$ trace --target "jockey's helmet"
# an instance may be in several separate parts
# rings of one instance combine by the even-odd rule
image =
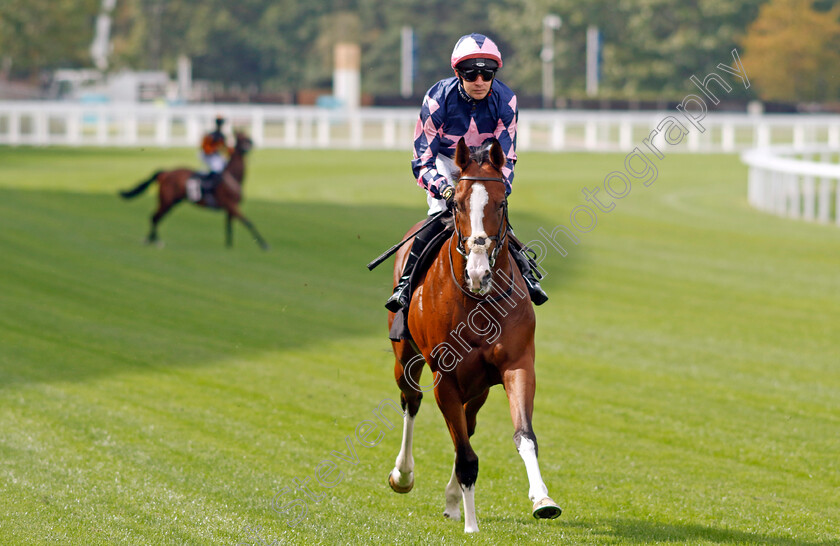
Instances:
[[[491,39],[481,34],[475,33],[460,37],[453,50],[451,58],[451,66],[454,70],[461,62],[471,59],[484,59],[497,63],[497,66],[493,67],[489,62],[487,68],[500,68],[503,66],[501,55],[497,46]]]

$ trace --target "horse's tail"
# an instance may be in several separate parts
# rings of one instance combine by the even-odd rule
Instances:
[[[131,189],[127,190],[123,190],[118,193],[124,198],[127,199],[133,198],[143,193],[157,178],[164,171],[160,170],[152,174],[150,178],[140,183],[135,187]]]

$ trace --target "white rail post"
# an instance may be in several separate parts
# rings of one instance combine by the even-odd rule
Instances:
[[[109,117],[108,113],[104,107],[100,107],[96,109],[96,142],[101,146],[105,146],[108,144],[109,128]]]
[[[565,147],[566,142],[565,135],[565,124],[562,119],[558,117],[554,117],[552,124],[551,137],[551,149],[554,151],[562,151]]]
[[[155,140],[156,144],[162,147],[169,145],[170,141],[170,116],[168,111],[156,111],[156,121]]]
[[[587,151],[593,151],[597,150],[598,146],[598,128],[597,124],[593,121],[586,121],[585,127],[584,146]]]
[[[136,144],[138,140],[138,115],[135,109],[124,114],[123,133],[123,141],[125,144],[132,145]]]
[[[788,216],[799,219],[801,216],[801,197],[799,183],[799,176],[795,174],[787,174],[787,181],[788,207]]]
[[[299,133],[298,132],[298,120],[294,110],[290,108],[285,111],[285,115],[283,120],[284,128],[284,145],[288,147],[296,147],[298,144]]]
[[[329,146],[330,142],[330,121],[326,112],[321,112],[317,121],[317,146],[321,148],[325,148]]]
[[[35,141],[38,145],[50,145],[48,121],[49,122],[48,114],[44,109],[35,114],[33,121],[34,125]]]
[[[735,149],[735,130],[734,125],[730,122],[725,122],[722,127],[722,148],[724,152],[729,153],[733,152]]]
[[[518,126],[518,131],[517,135],[518,143],[523,149],[528,149],[531,145],[531,126],[530,122],[524,122],[524,124],[520,118],[520,122]]]
[[[828,146],[834,149],[840,148],[840,125],[836,124],[828,126]]]
[[[756,147],[761,148],[770,146],[771,142],[770,134],[770,130],[766,123],[758,123],[755,127],[756,136],[755,137]]]
[[[16,110],[12,110],[9,114],[8,120],[9,126],[9,143],[12,145],[16,145],[20,144],[21,134],[21,116],[20,112]]]
[[[836,199],[835,206],[835,223],[840,227],[840,178],[835,181],[835,195]]]
[[[350,137],[349,147],[359,149],[357,148],[362,148],[363,142],[363,125],[361,117],[357,109],[352,111],[348,112],[348,120],[350,127]]]
[[[265,124],[264,111],[260,108],[254,108],[250,110],[251,118],[250,137],[256,146],[260,147],[264,144],[265,138],[265,131],[264,133]]]
[[[81,144],[82,111],[77,108],[73,108],[67,111],[67,143],[72,146],[77,146]]]
[[[778,171],[773,172],[774,200],[774,212],[780,216],[784,216],[787,208],[787,198],[785,175]]]
[[[805,128],[803,124],[799,123],[794,125],[793,132],[793,145],[795,149],[802,149],[806,143]]]
[[[199,115],[193,112],[185,117],[185,124],[186,140],[191,143],[195,143],[197,147],[202,140],[201,135],[201,124]]]
[[[806,220],[811,221],[815,220],[815,181],[813,176],[805,176],[802,180],[802,192],[804,204],[803,211],[803,215]]]
[[[619,147],[621,151],[631,151],[633,148],[632,138],[633,130],[633,123],[628,119],[624,119],[620,121],[619,134]]]
[[[829,222],[830,195],[831,191],[831,181],[827,178],[821,178],[819,186],[818,209],[818,221],[825,223]]]

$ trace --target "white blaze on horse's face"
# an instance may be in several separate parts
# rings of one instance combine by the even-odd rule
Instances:
[[[485,294],[490,290],[491,276],[491,270],[488,253],[491,242],[484,228],[484,210],[490,198],[484,185],[476,183],[471,186],[471,194],[469,198],[469,207],[471,230],[471,234],[467,241],[467,249],[468,254],[466,268],[467,280],[469,288],[473,293]]]

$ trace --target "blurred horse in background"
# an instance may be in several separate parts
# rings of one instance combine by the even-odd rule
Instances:
[[[146,244],[159,243],[157,229],[158,225],[165,215],[176,205],[187,198],[199,206],[227,211],[225,229],[227,247],[232,246],[232,219],[238,219],[248,228],[258,245],[265,250],[269,246],[251,222],[242,214],[240,207],[245,170],[244,156],[253,148],[253,141],[239,130],[235,134],[236,142],[227,164],[221,175],[221,181],[212,188],[202,187],[203,175],[191,169],[182,168],[166,171],[157,171],[133,188],[118,192],[123,198],[130,199],[142,194],[155,182],[159,183],[158,207],[151,219],[151,228],[146,240]]]

